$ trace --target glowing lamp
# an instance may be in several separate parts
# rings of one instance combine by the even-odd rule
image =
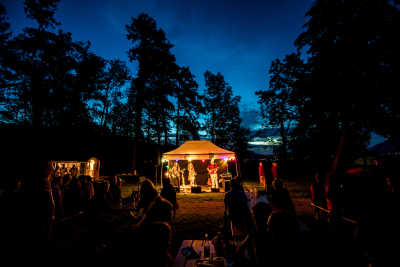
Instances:
[[[176,162],[180,161],[178,160],[180,159],[175,159]]]
[[[202,159],[202,163],[206,162],[204,161],[206,160]]]

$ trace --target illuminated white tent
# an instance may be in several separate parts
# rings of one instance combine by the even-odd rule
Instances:
[[[218,159],[231,159],[235,158],[235,153],[231,151],[226,150],[215,145],[209,141],[205,140],[199,140],[195,141],[187,141],[176,149],[169,152],[163,153],[163,160],[194,160],[213,159],[211,158]]]
[[[195,140],[191,141],[187,141],[183,144],[174,150],[164,153],[162,157],[162,165],[164,161],[173,160],[177,161],[182,160],[189,160],[187,161],[196,160],[220,159],[229,160],[234,160],[236,164],[236,172],[238,173],[237,163],[234,152],[224,149],[215,145],[211,142],[206,140]],[[161,171],[161,178],[163,174]]]

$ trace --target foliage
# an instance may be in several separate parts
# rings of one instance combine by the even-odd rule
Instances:
[[[279,127],[282,142],[281,146],[282,156],[286,158],[288,141],[287,140],[290,130],[297,118],[299,109],[302,103],[302,97],[298,93],[296,89],[298,86],[298,81],[304,77],[305,73],[305,67],[299,53],[286,55],[283,61],[277,59],[272,62],[269,72],[270,76],[269,90],[261,91],[257,91],[256,94],[258,96],[261,109],[261,113],[262,117],[265,121],[266,127]]]
[[[266,122],[273,125],[283,121],[287,124],[293,120],[296,126],[291,133],[290,146],[299,157],[323,158],[323,153],[328,158],[335,149],[341,135],[345,136],[345,157],[356,157],[365,150],[371,132],[375,131],[392,138],[398,136],[396,123],[400,115],[396,107],[397,97],[394,92],[398,88],[399,58],[400,54],[398,41],[396,35],[400,20],[399,9],[392,1],[381,1],[359,0],[349,3],[339,0],[332,1],[320,0],[315,2],[306,15],[308,19],[303,31],[294,42],[299,52],[304,51],[305,66],[299,60],[293,76],[285,74],[285,68],[289,68],[293,65],[277,60],[273,62],[270,73],[271,75],[270,90],[258,93]]]
[[[138,64],[137,76],[132,80],[131,93],[131,103],[134,103],[135,127],[134,133],[136,138],[143,138],[143,134],[142,125],[144,120],[148,138],[149,137],[155,136],[160,144],[161,141],[161,135],[164,134],[166,144],[169,130],[169,121],[171,118],[171,112],[175,109],[168,97],[173,95],[175,85],[173,77],[177,70],[177,66],[175,63],[175,57],[170,50],[173,46],[166,38],[163,29],[158,29],[154,19],[145,14],[141,14],[136,18],[132,18],[131,24],[126,26],[128,40],[132,41],[132,46],[129,50],[128,55],[131,61],[137,60]]]
[[[247,152],[247,141],[249,130],[241,127],[241,122],[239,106],[240,98],[239,96],[233,96],[232,89],[225,81],[223,75],[220,73],[214,74],[209,71],[205,72],[206,89],[204,97],[204,102],[205,110],[208,115],[206,118],[205,127],[208,134],[211,137],[211,141],[217,145],[231,149],[235,149],[235,152],[243,154]]]
[[[177,86],[175,88],[175,94],[177,102],[176,107],[176,145],[178,145],[181,136],[185,140],[189,139],[189,135],[194,140],[199,139],[199,134],[200,124],[198,120],[199,114],[204,113],[203,108],[200,97],[198,91],[198,85],[194,78],[195,78],[188,67],[180,67],[176,75]]]

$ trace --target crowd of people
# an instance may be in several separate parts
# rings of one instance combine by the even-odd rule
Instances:
[[[286,187],[279,178],[276,178],[268,191],[264,190],[259,191],[253,204],[246,193],[240,181],[240,177],[231,181],[231,188],[225,195],[225,229],[224,234],[225,242],[225,255],[231,261],[234,266],[263,266],[268,264],[273,266],[277,261],[281,265],[285,263],[286,258],[281,256],[289,251],[291,246],[297,238],[300,233],[300,228],[292,201]]]
[[[120,187],[121,179],[116,176],[103,182],[96,182],[89,176],[79,175],[76,167],[72,165],[72,168],[58,167],[55,168],[49,164],[45,163],[35,175],[41,179],[35,179],[35,176],[30,177],[18,178],[12,183],[8,187],[2,195],[1,201],[2,209],[5,215],[2,223],[5,239],[10,241],[9,249],[17,251],[23,248],[22,244],[30,246],[29,250],[42,244],[48,244],[55,238],[54,233],[55,225],[84,213],[87,210],[95,206],[102,207],[111,205],[120,200]],[[12,243],[16,246],[16,250]]]

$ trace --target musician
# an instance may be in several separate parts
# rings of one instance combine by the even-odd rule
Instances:
[[[168,172],[171,179],[172,183],[174,186],[178,186],[179,184],[179,175],[180,173],[178,171],[179,166],[178,163],[172,162],[172,166],[169,170]]]
[[[218,179],[218,173],[217,175],[218,169],[218,165],[214,163],[214,159],[212,159],[210,164],[208,165],[207,169],[210,175],[211,179],[212,188],[216,188],[217,189],[219,188]]]
[[[188,167],[188,179],[190,183],[191,187],[197,186],[196,185],[196,175],[197,175],[194,168],[193,163],[190,161],[189,160]]]

